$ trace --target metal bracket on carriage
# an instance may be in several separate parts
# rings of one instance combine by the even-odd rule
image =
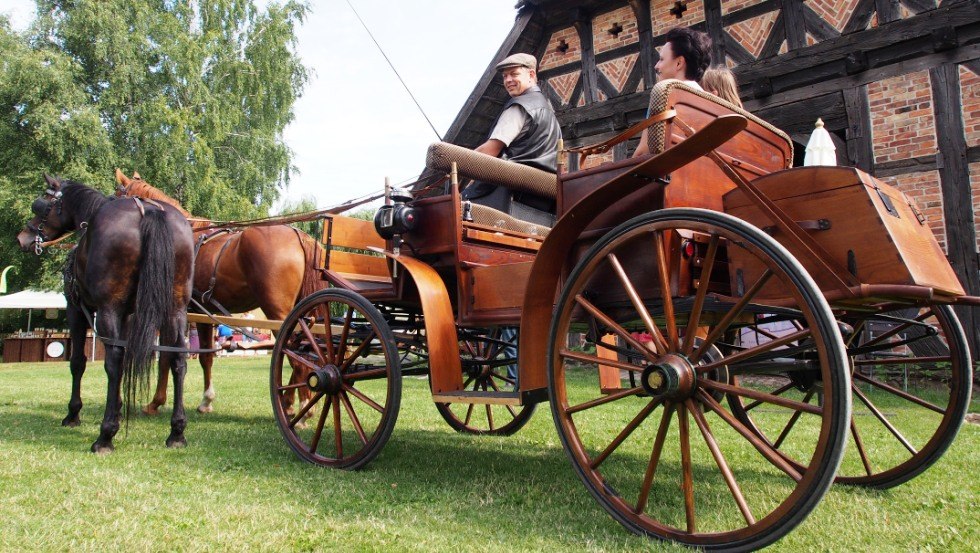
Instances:
[[[832,222],[828,219],[820,219],[816,220],[811,220],[795,221],[796,225],[805,230],[816,231],[830,230],[832,227]],[[778,227],[774,225],[771,225],[760,228],[764,232],[772,236],[778,232]]]

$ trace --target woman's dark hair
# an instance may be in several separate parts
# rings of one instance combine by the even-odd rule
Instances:
[[[665,41],[671,43],[671,51],[675,56],[684,57],[686,64],[686,78],[695,81],[700,81],[711,62],[711,40],[706,33],[683,27],[677,27],[669,30],[665,36]]]

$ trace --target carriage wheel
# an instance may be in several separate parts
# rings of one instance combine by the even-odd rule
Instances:
[[[951,307],[946,304],[922,307],[901,308],[881,313],[859,313],[842,317],[849,356],[852,362],[852,392],[855,397],[847,449],[837,477],[839,483],[885,488],[896,486],[918,475],[938,460],[953,441],[969,406],[972,379],[970,354],[963,330]],[[751,427],[777,449],[781,446],[778,437],[792,431],[793,420],[782,427],[761,428],[755,424],[752,409],[755,405],[731,396],[731,406],[737,417]],[[819,390],[811,383],[800,388],[817,399]],[[792,384],[789,380],[773,380],[769,385],[779,387]],[[751,339],[752,333],[746,330],[744,338]]]
[[[633,532],[708,549],[754,549],[776,541],[806,517],[830,487],[842,453],[849,417],[848,370],[842,341],[827,303],[800,264],[770,237],[742,221],[720,213],[695,209],[668,209],[634,218],[605,235],[574,268],[561,295],[551,329],[548,366],[552,411],[566,453],[589,491],[615,519]],[[809,461],[806,468],[795,467],[736,418],[718,401],[727,393],[762,402],[767,419],[800,418],[799,428],[784,448]],[[806,337],[802,347],[774,354],[787,338],[749,348],[732,348],[725,338],[756,319],[794,314],[807,325],[789,338]],[[765,381],[772,372],[822,382],[822,404],[806,404],[797,394],[760,392],[755,381]],[[735,249],[768,268],[757,282],[734,280],[736,291],[731,293],[725,269]],[[766,284],[779,282],[790,298],[775,307],[762,301]],[[569,333],[584,333],[585,348],[570,348]],[[739,384],[729,384],[729,373],[745,377]],[[592,348],[609,350],[617,355],[598,356]],[[698,243],[690,260],[685,245]],[[673,284],[682,294],[661,293]],[[680,265],[693,267],[685,280]],[[610,369],[619,387],[608,385]],[[600,374],[604,375],[603,390],[598,387]],[[619,340],[602,340],[609,333]]]
[[[346,290],[332,288],[319,291],[303,299],[284,320],[272,356],[270,386],[274,414],[281,433],[295,453],[304,460],[318,465],[347,469],[359,469],[378,454],[389,438],[398,414],[402,386],[399,360],[391,330],[375,307],[360,295]],[[308,389],[311,400],[293,408],[290,390]],[[286,359],[305,369],[301,376],[295,373]],[[314,412],[307,425],[302,423],[308,412]]]
[[[502,329],[496,328],[491,330],[478,330],[460,329],[460,354],[463,367],[464,389],[487,392],[504,392],[513,390],[516,386],[516,380],[508,375],[507,365],[517,363],[516,352],[508,350],[506,342],[501,340]],[[504,405],[449,403],[436,403],[436,407],[445,421],[458,432],[472,434],[512,435],[522,428],[530,419],[537,404],[527,404],[520,406]]]

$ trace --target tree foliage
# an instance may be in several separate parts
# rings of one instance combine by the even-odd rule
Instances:
[[[309,9],[304,2],[288,1],[259,9],[253,0],[37,0],[37,18],[28,33],[19,34],[0,16],[0,202],[13,208],[0,212],[0,231],[11,238],[29,217],[29,205],[42,189],[43,171],[81,181],[107,192],[112,191],[112,170],[118,166],[128,173],[138,171],[152,183],[180,201],[190,212],[217,220],[265,216],[290,178],[291,154],[281,135],[293,116],[293,106],[307,80],[307,71],[295,52],[296,29]],[[59,276],[53,271],[58,255],[42,264],[12,247],[13,240],[0,240],[0,262],[20,266],[11,289],[39,284],[38,275],[46,275],[43,285],[56,289]]]

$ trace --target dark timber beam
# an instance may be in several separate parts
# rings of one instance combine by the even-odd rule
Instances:
[[[980,268],[976,249],[977,239],[976,235],[963,119],[958,66],[948,62],[930,70],[930,75],[938,150],[937,159],[943,198],[943,206],[946,229],[946,243],[949,260],[969,295],[980,295]],[[980,341],[980,321],[971,307],[956,310],[967,333],[975,359]]]
[[[846,142],[847,157],[853,165],[869,173],[873,172],[874,165],[871,114],[866,84],[858,87],[847,88],[842,91],[844,99],[847,117]]]
[[[639,49],[639,65],[645,88],[650,89],[655,82],[654,69],[658,57],[653,44],[650,0],[628,0],[637,23]]]
[[[726,44],[725,35],[723,27],[721,0],[704,0],[703,4],[705,13],[707,33],[712,41],[711,60],[713,65],[726,66]]]
[[[781,12],[785,29],[787,42],[789,50],[796,50],[805,48],[807,46],[806,39],[806,27],[803,6],[803,0],[781,0]]]
[[[592,19],[591,14],[584,10],[578,9],[574,26],[578,34],[581,45],[581,78],[582,90],[586,106],[596,102],[598,94],[598,72],[595,59],[593,40]]]

